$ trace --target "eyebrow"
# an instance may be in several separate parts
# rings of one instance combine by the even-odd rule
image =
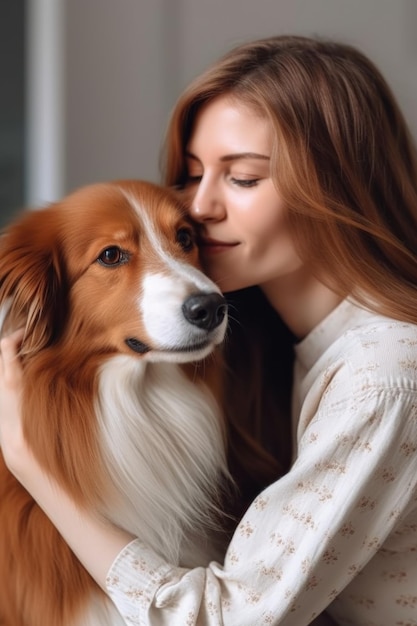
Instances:
[[[222,162],[226,162],[238,160],[250,159],[254,159],[266,161],[270,161],[270,157],[262,154],[251,152],[244,152],[242,153],[236,153],[228,154],[223,156],[218,159]],[[187,157],[199,161],[198,157],[192,153],[187,151],[185,155]]]

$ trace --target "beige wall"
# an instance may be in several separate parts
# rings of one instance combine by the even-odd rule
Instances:
[[[417,4],[414,0],[59,0],[64,3],[63,63],[65,115],[63,174],[63,192],[90,181],[130,176],[158,180],[158,155],[169,112],[183,86],[209,63],[233,45],[247,39],[281,33],[315,34],[337,38],[358,46],[378,64],[396,92],[417,138]]]

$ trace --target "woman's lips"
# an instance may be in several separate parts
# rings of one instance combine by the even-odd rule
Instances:
[[[199,246],[203,251],[205,253],[211,254],[223,252],[239,245],[239,242],[229,242],[208,238],[203,238],[199,240]]]

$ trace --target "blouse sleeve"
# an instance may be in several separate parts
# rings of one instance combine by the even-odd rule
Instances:
[[[304,626],[323,611],[377,552],[401,519],[416,508],[417,454],[410,454],[410,449],[417,450],[417,394],[412,381],[394,385],[366,384],[365,379],[357,378],[354,390],[348,372],[341,376],[335,375],[320,392],[320,399],[300,433],[297,459],[290,471],[256,498],[237,527],[222,566],[214,562],[207,567],[188,570],[170,566],[136,539],[119,554],[108,573],[107,586],[108,592],[127,624],[162,626],[215,626],[247,626],[277,624],[288,626]]]

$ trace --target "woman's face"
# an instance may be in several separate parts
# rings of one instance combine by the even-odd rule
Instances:
[[[201,256],[206,271],[224,292],[231,291],[254,285],[265,287],[275,284],[276,280],[300,270],[302,264],[296,252],[287,227],[283,203],[271,178],[270,164],[273,136],[271,123],[250,108],[229,97],[222,96],[205,105],[198,114],[189,143],[186,147],[188,175],[187,186],[191,192],[191,216],[201,227]]]

